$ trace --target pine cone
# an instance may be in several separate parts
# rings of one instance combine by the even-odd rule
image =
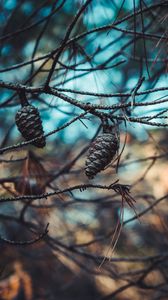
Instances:
[[[41,148],[45,146],[46,143],[43,130],[42,123],[39,113],[38,109],[31,105],[25,105],[18,111],[15,118],[16,124],[23,137],[27,140],[33,139],[37,137],[39,137],[39,139],[31,143],[32,144],[37,147]]]
[[[85,172],[86,176],[90,179],[93,179],[96,174],[104,169],[112,160],[116,154],[119,148],[119,140],[115,134],[113,133],[103,133],[97,137],[91,145],[89,151],[88,156],[86,160],[86,165]]]

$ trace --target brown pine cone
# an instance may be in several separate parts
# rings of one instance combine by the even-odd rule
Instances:
[[[112,160],[116,154],[119,148],[119,140],[116,135],[116,134],[107,132],[109,133],[103,133],[96,138],[91,145],[89,149],[88,156],[86,160],[85,174],[89,179],[93,179],[95,175],[104,169]]]
[[[37,147],[41,148],[45,146],[46,143],[43,130],[42,123],[38,109],[31,105],[26,105],[19,109],[18,111],[15,118],[16,124],[23,137],[26,139],[24,140],[29,140],[39,137],[39,139],[31,143],[32,144]]]

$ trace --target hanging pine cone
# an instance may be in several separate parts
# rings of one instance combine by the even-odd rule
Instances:
[[[43,130],[42,123],[38,109],[31,105],[30,106],[27,102],[26,106],[25,103],[22,108],[18,111],[15,118],[16,124],[23,137],[26,139],[24,140],[29,140],[39,137],[39,139],[31,143],[32,144],[37,147],[41,148],[45,146],[46,143]]]
[[[104,132],[96,138],[92,144],[91,144],[86,162],[85,174],[89,179],[93,179],[95,175],[104,169],[112,160],[116,154],[119,148],[119,139],[115,133]]]

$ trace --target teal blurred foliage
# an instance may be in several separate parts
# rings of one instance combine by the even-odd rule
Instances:
[[[156,88],[166,85],[166,79],[165,72],[159,73],[159,77],[154,76],[163,68],[165,54],[164,44],[160,50],[156,40],[146,40],[146,49],[145,51],[142,38],[138,39],[133,43],[130,43],[132,36],[128,34],[114,29],[88,35],[79,42],[79,48],[73,44],[65,50],[61,58],[63,64],[70,65],[80,63],[78,67],[85,68],[94,68],[106,62],[107,67],[119,63],[119,65],[102,71],[101,69],[93,72],[74,71],[74,69],[62,70],[59,64],[52,82],[52,86],[103,93],[103,92],[110,93],[125,92],[133,88],[141,75],[145,76],[146,80],[142,85],[140,89]],[[10,36],[1,40],[0,53],[0,79],[7,81],[24,83],[36,70],[40,62],[23,66],[3,73],[3,69],[30,61],[34,57],[38,57],[42,56],[56,48],[60,43],[71,20],[74,13],[82,2],[79,0],[74,0],[72,5],[72,0],[67,0],[59,11],[51,16],[48,25],[46,20],[40,21],[48,17],[54,8],[60,5],[62,1],[29,1],[9,0],[0,2],[0,36]],[[82,16],[74,30],[72,36],[93,28],[111,24],[117,20],[129,14],[133,13],[134,6],[139,7],[139,1],[129,1],[93,0],[90,6]],[[49,132],[69,120],[69,116],[79,112],[78,108],[74,108],[53,97],[44,94],[38,95],[45,103],[36,98],[36,95],[28,95],[31,101],[40,108],[43,120],[45,132]],[[96,130],[92,122],[86,120],[86,128],[82,123],[78,121],[78,127],[75,122],[71,127],[57,134],[63,142],[73,144],[81,136],[88,139],[92,137]],[[14,125],[14,119],[15,113],[19,106],[17,96],[8,106],[6,105],[0,113],[0,125],[2,134],[6,132],[8,126]],[[161,11],[160,20],[157,20],[158,26],[149,26],[155,16],[148,12],[143,20],[145,28],[149,28],[151,33],[161,34],[163,22],[160,22],[165,11]],[[133,116],[142,116],[146,113],[153,115],[166,108],[166,104],[162,103],[155,108],[151,107],[141,108],[134,108],[131,112]],[[128,130],[139,139],[142,140],[146,138],[145,125],[136,124],[132,125],[128,124]],[[118,28],[131,30],[140,31],[142,26],[140,17],[137,17],[132,24],[132,19],[122,23]],[[33,86],[44,84],[47,72],[40,72],[29,82]],[[10,90],[1,89],[1,97],[0,102],[2,103],[11,96]],[[76,95],[71,93],[70,95],[74,97],[78,97],[85,102],[95,102],[94,97]],[[117,103],[121,100],[118,98],[103,99],[103,103]],[[11,137],[13,141],[18,138],[18,134],[14,127]],[[152,93],[145,96],[145,101],[151,101],[153,97]],[[157,93],[157,98],[166,96],[168,92]],[[93,54],[94,58],[92,63],[88,60]],[[45,102],[55,106],[55,108],[48,107]],[[55,140],[55,136],[51,136],[50,141]],[[153,4],[153,1],[148,1],[148,5]],[[157,62],[157,59],[163,60],[162,63]],[[26,28],[18,34],[14,33]],[[145,61],[145,55],[147,56],[148,62]],[[94,54],[98,50],[98,55]],[[126,47],[127,43],[131,45]]]

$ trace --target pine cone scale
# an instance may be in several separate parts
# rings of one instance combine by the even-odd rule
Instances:
[[[16,124],[23,137],[26,139],[24,140],[30,140],[39,137],[39,139],[38,140],[31,143],[32,144],[37,147],[41,147],[40,148],[44,147],[46,143],[44,135],[43,127],[42,126],[42,122],[40,118],[40,115],[38,111],[34,106],[30,105],[25,105],[27,106],[23,106],[17,113],[15,118]]]
[[[93,179],[97,173],[101,172],[112,160],[115,156],[118,151],[119,147],[119,140],[115,133],[103,133],[95,139],[96,140],[92,143],[88,152],[88,156],[86,160],[86,164],[85,171],[86,175],[89,179]]]

